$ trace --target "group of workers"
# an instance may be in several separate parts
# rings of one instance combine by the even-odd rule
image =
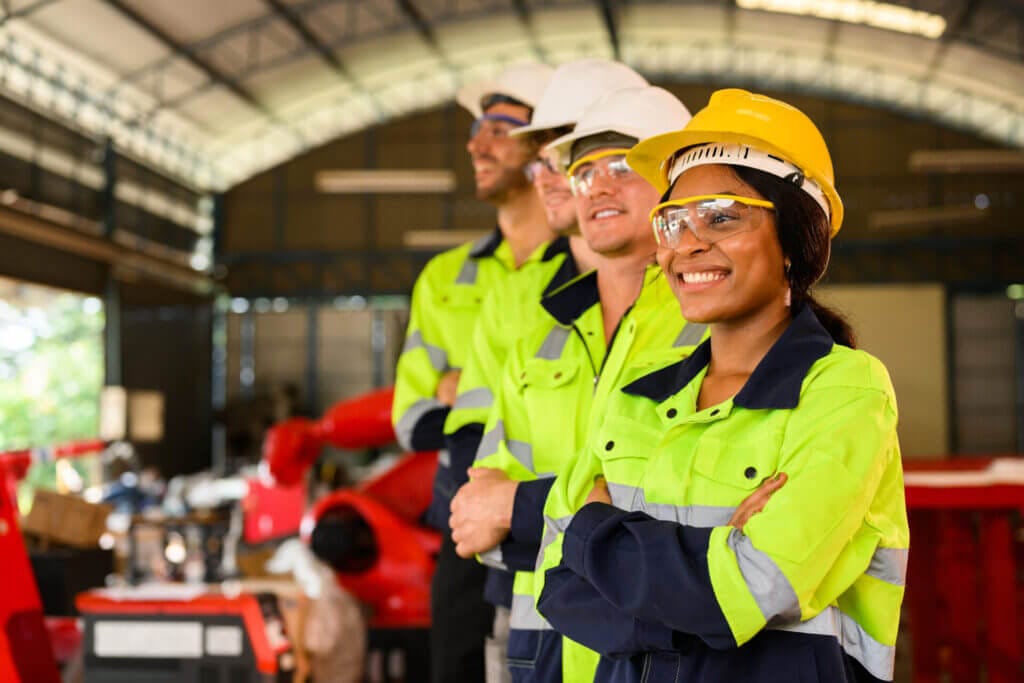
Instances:
[[[681,101],[619,62],[586,58],[559,66],[519,65],[459,91],[458,102],[475,116],[468,143],[478,198],[496,206],[498,226],[489,236],[433,257],[414,285],[407,337],[397,367],[393,420],[402,447],[440,452],[428,521],[444,535],[432,588],[431,671],[433,682],[816,682],[891,681],[909,541],[893,389],[883,364],[856,346],[849,324],[814,299],[810,287],[822,277],[844,214],[825,140],[808,116],[782,101],[736,89],[719,90],[694,117]]]

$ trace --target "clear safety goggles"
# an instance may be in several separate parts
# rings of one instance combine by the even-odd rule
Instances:
[[[635,173],[628,165],[625,160],[626,150],[605,150],[581,157],[568,168],[567,172],[570,182],[571,189],[574,196],[589,196],[595,182],[602,176],[607,176],[608,180],[615,182],[634,177]]]
[[[689,229],[700,242],[711,244],[740,233],[755,230],[761,223],[766,212],[774,209],[773,202],[734,195],[715,194],[697,196],[663,202],[652,210],[650,217],[656,240],[660,247],[674,249],[681,243],[684,230]]]
[[[529,122],[512,116],[497,114],[484,114],[472,122],[470,130],[470,139],[475,138],[482,133],[489,137],[498,138],[502,138],[507,137],[508,133],[513,129],[527,125]]]
[[[525,168],[525,175],[530,182],[534,182],[545,170],[549,173],[556,174],[561,174],[561,171],[557,164],[547,157],[541,156],[528,163]]]

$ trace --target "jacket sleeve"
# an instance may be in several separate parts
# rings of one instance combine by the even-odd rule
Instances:
[[[509,536],[501,546],[480,556],[481,562],[496,568],[524,571],[533,571],[542,530],[542,508],[537,508],[538,497],[545,496],[550,482],[538,481],[536,473],[532,469],[532,434],[519,378],[522,366],[521,356],[525,353],[526,339],[513,345],[501,373],[500,387],[488,416],[483,436],[475,456],[474,466],[494,468],[503,472],[511,479],[522,482],[517,491],[513,508],[512,525]]]
[[[443,322],[443,316],[436,315],[434,281],[439,262],[431,261],[420,275],[413,290],[410,308],[410,317],[404,345],[397,364],[392,419],[398,442],[405,450],[416,451],[434,450],[444,447],[443,426],[450,409],[435,397],[442,374],[450,370],[447,351],[443,346],[439,327]]]
[[[643,513],[629,513],[601,504],[587,505],[567,526],[562,549],[562,565],[590,583],[604,598],[633,616],[698,636],[713,647],[727,647],[747,642],[769,623],[807,620],[829,605],[866,569],[878,540],[862,529],[884,471],[899,453],[896,435],[896,413],[890,390],[843,390],[831,386],[823,391],[808,392],[800,401],[814,409],[795,409],[788,423],[779,467],[790,479],[742,531],[729,527],[701,529],[653,519]]]
[[[551,614],[549,621],[556,631],[571,636],[573,640],[605,656],[612,657],[628,657],[638,652],[653,651],[675,651],[688,637],[675,632],[661,624],[637,618],[616,607],[603,597],[589,582],[563,566],[547,570],[545,594],[537,608],[544,614]],[[559,604],[559,609],[547,610],[548,603]]]
[[[461,373],[455,403],[447,417],[444,427],[446,444],[450,455],[451,469],[458,487],[468,480],[466,471],[473,463],[483,435],[488,416],[495,402],[495,396],[501,386],[503,365],[508,352],[508,341],[501,322],[504,292],[513,284],[509,281],[492,289],[485,298],[474,331],[469,357]]]

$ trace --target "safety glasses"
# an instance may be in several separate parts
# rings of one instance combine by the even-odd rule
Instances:
[[[560,174],[561,172],[557,165],[550,159],[546,157],[540,157],[528,163],[525,168],[525,174],[529,181],[533,182],[538,178],[543,171],[554,174]]]
[[[652,210],[650,217],[657,243],[660,247],[674,249],[681,243],[684,230],[689,229],[700,242],[711,244],[740,233],[755,230],[761,223],[766,212],[775,208],[772,202],[727,194],[697,196],[663,202]]]
[[[605,150],[582,157],[572,164],[567,171],[573,196],[589,196],[597,179],[603,176],[614,182],[634,177],[634,173],[625,160],[626,150]]]
[[[473,121],[470,130],[470,139],[475,138],[479,134],[484,133],[491,137],[498,138],[506,137],[509,131],[515,128],[527,125],[529,121],[524,120],[511,116],[499,114],[485,114]],[[511,124],[509,125],[499,125],[501,124]]]

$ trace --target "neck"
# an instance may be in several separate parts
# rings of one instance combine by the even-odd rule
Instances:
[[[497,220],[504,239],[508,242],[514,256],[516,267],[520,267],[541,244],[551,239],[553,234],[548,225],[542,202],[530,184],[523,188],[511,191],[507,199],[497,206]]]
[[[791,310],[780,299],[751,315],[739,320],[711,324],[711,359],[707,376],[726,375],[740,375],[748,377],[784,332],[792,320]]]
[[[606,343],[610,343],[611,338],[622,317],[638,297],[642,288],[647,266],[654,262],[653,254],[641,256],[632,255],[616,258],[608,258],[598,257],[600,260],[597,266],[597,280],[603,319]]]

